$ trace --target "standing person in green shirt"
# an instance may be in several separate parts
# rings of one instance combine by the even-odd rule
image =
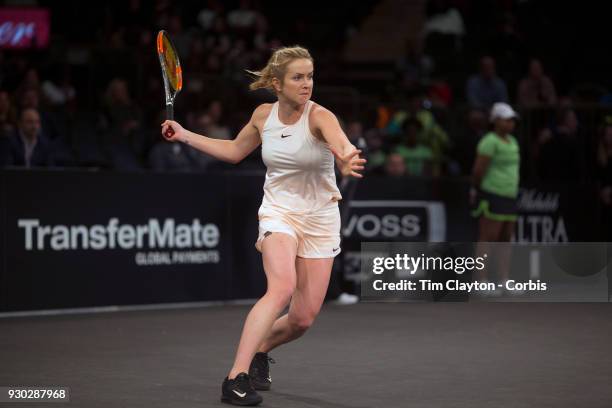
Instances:
[[[481,257],[484,253],[490,252],[488,242],[509,242],[513,234],[517,217],[517,199],[519,183],[520,150],[517,140],[511,135],[515,127],[515,120],[518,116],[510,105],[501,102],[494,104],[491,110],[490,119],[493,125],[493,130],[483,136],[477,146],[477,154],[472,173],[472,187],[470,193],[470,201],[475,207],[472,215],[479,218],[479,242],[477,251]],[[498,266],[498,277],[504,288],[509,277],[510,263],[510,254],[509,247],[505,247],[497,253],[495,258],[488,257],[491,263],[496,258]],[[479,281],[488,281],[488,275],[486,267],[474,277]]]

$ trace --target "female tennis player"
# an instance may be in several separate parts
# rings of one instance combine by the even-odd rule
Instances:
[[[334,257],[340,253],[340,218],[338,201],[342,198],[336,184],[334,169],[334,159],[342,175],[360,178],[366,160],[359,157],[360,151],[350,143],[333,113],[310,100],[313,88],[313,59],[306,49],[297,46],[281,48],[275,51],[264,68],[258,72],[250,72],[257,78],[250,86],[251,90],[264,88],[273,92],[279,100],[272,104],[263,104],[256,108],[249,122],[234,140],[219,140],[196,134],[183,128],[176,121],[165,121],[162,125],[162,135],[170,128],[175,132],[167,139],[185,143],[205,153],[227,162],[238,163],[262,143],[262,157],[267,169],[264,186],[264,196],[259,212],[259,233],[255,246],[261,252],[267,281],[267,292],[253,307],[246,318],[233,366],[222,384],[222,402],[238,405],[257,405],[264,399],[254,390],[268,390],[271,385],[268,352],[278,346],[298,338],[311,326],[321,307],[327,290]],[[278,318],[288,303],[288,313]]]

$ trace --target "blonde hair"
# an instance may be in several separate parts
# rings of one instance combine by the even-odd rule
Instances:
[[[313,59],[308,50],[300,46],[294,46],[290,47],[284,47],[275,50],[264,68],[259,71],[246,71],[255,77],[255,79],[249,86],[249,90],[266,89],[275,92],[272,82],[275,77],[282,82],[283,79],[286,72],[287,65],[295,59],[307,59],[313,62]]]

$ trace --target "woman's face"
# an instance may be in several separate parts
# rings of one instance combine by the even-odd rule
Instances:
[[[288,64],[284,78],[282,82],[277,82],[275,86],[279,94],[291,101],[297,104],[304,104],[312,97],[313,83],[313,63],[309,59],[301,58],[292,61]]]
[[[513,132],[515,127],[515,119],[512,118],[508,119],[502,119],[500,118],[495,120],[495,127],[498,133],[509,134]]]

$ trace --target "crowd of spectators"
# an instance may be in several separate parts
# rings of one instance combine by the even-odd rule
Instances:
[[[246,90],[249,79],[244,70],[262,67],[272,49],[294,39],[306,41],[308,22],[301,21],[287,39],[269,29],[274,23],[259,3],[243,0],[236,2],[207,1],[206,5],[177,12],[168,2],[158,0],[153,8],[134,0],[109,13],[124,18],[108,19],[87,40],[96,44],[87,54],[87,63],[79,65],[79,48],[62,49],[66,59],[49,59],[47,54],[0,51],[0,166],[34,166],[92,167],[121,170],[198,171],[228,168],[222,164],[180,144],[169,144],[159,137],[159,124],[164,117],[163,90],[153,45],[156,28],[166,27],[176,45],[187,73],[185,88],[177,100],[177,115],[187,128],[222,140],[236,136],[255,104],[271,97],[263,93],[250,93]],[[408,41],[404,55],[391,67],[397,74],[391,89],[372,104],[361,106],[360,115],[340,115],[349,139],[365,143],[368,153],[368,171],[376,175],[401,176],[453,177],[470,175],[478,139],[489,130],[488,110],[493,103],[502,101],[515,105],[521,114],[516,134],[522,145],[524,177],[551,182],[599,180],[602,184],[601,200],[609,206],[611,201],[612,118],[601,105],[585,107],[577,94],[559,87],[539,54],[521,55],[521,47],[530,40],[520,29],[520,13],[514,14],[511,6],[501,10],[501,17],[489,35],[495,42],[494,49],[474,42],[474,25],[480,22],[467,7],[452,7],[453,2],[430,1],[422,37]],[[264,169],[257,152],[241,166]],[[324,55],[323,70],[329,54],[320,43],[319,54]],[[458,66],[461,55],[473,56]]]

